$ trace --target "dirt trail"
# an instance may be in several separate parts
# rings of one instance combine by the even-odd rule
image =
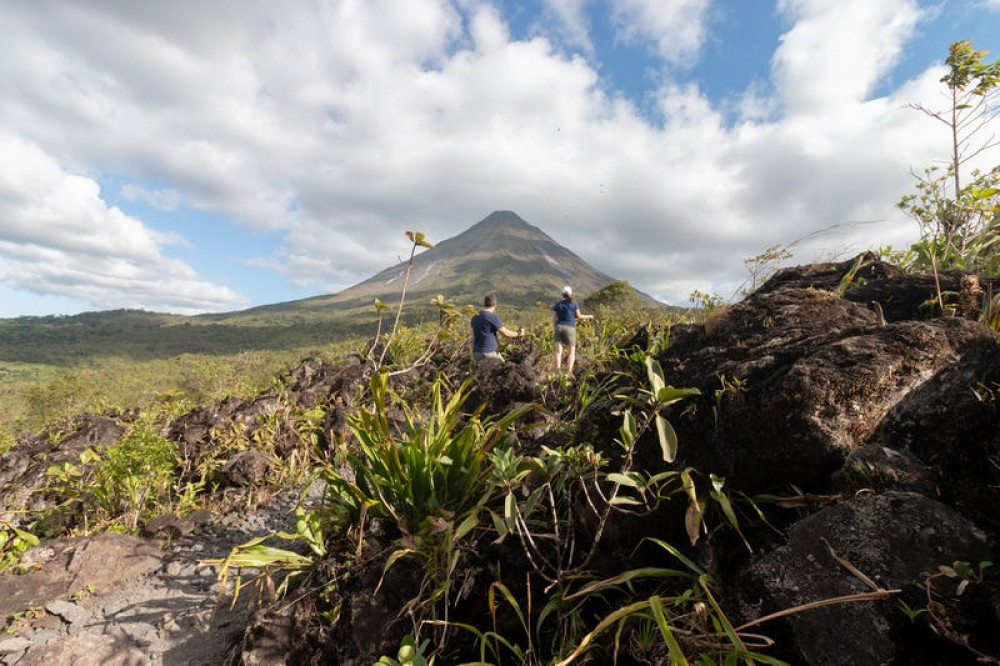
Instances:
[[[6,634],[0,640],[0,664],[24,666],[71,664],[78,666],[206,666],[226,663],[237,648],[250,614],[243,599],[232,608],[229,595],[220,600],[217,567],[201,565],[202,560],[225,557],[233,547],[258,536],[289,528],[298,494],[289,491],[245,516],[235,512],[210,517],[205,511],[182,521],[168,521],[157,534],[145,537],[108,533],[88,538],[63,539],[45,543],[29,552],[37,568],[22,575],[0,577],[0,613],[9,620]]]

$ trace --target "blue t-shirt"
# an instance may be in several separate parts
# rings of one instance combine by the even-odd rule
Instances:
[[[556,325],[562,325],[575,327],[576,319],[576,314],[579,309],[579,304],[575,301],[563,299],[553,305],[551,309],[556,313]]]
[[[482,310],[476,315],[472,317],[471,324],[473,332],[473,353],[490,353],[498,351],[497,331],[504,326],[500,318],[495,312]]]

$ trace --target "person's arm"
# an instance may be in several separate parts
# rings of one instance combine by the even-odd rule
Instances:
[[[581,320],[590,320],[595,317],[592,315],[586,315],[582,313],[579,309],[575,309],[575,315],[576,319]]]
[[[498,329],[498,333],[500,333],[506,337],[511,338],[515,338],[519,337],[523,335],[523,328],[518,331],[513,331],[509,329],[504,326]]]

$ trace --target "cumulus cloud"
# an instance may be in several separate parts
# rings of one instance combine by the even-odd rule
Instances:
[[[931,122],[905,104],[935,99],[939,70],[930,70],[874,98],[925,15],[917,0],[779,0],[777,10],[788,27],[775,47],[770,85],[747,87],[734,122],[696,83],[673,75],[692,66],[706,45],[710,0],[625,0],[600,6],[621,41],[647,47],[666,74],[649,94],[658,117],[652,119],[603,81],[587,23],[595,4],[584,0],[545,0],[555,24],[536,24],[527,38],[516,39],[498,6],[479,0],[435,0],[293,3],[223,0],[178,11],[175,3],[37,1],[7,6],[0,33],[7,57],[0,64],[0,123],[21,137],[7,149],[29,157],[41,179],[6,173],[0,206],[15,213],[2,227],[2,254],[19,266],[2,277],[111,308],[164,302],[174,311],[230,309],[242,301],[233,291],[200,278],[191,266],[163,256],[163,244],[174,241],[109,205],[95,184],[99,172],[122,177],[121,200],[147,203],[165,212],[200,211],[280,239],[270,253],[238,257],[241,264],[280,273],[290,284],[330,292],[359,282],[407,253],[403,229],[420,229],[434,242],[455,235],[497,208],[515,211],[603,270],[660,297],[681,303],[694,285],[724,290],[742,281],[742,259],[771,246],[833,230],[841,236],[827,247],[864,249],[873,238],[904,239],[907,226],[891,206],[911,184],[907,168],[934,158],[939,141]],[[14,274],[42,257],[49,260],[28,279]],[[113,248],[123,262],[92,261]]]
[[[195,313],[207,310],[234,309],[248,302],[231,290],[199,279],[189,265],[163,256],[159,247],[173,238],[156,232],[116,208],[108,208],[101,199],[97,183],[84,176],[66,173],[34,144],[0,133],[0,256],[4,257],[0,280],[19,289],[43,295],[70,296],[99,308],[141,308],[180,313]]]
[[[672,63],[680,64],[696,55],[704,39],[706,12],[710,4],[710,0],[620,0],[612,5],[613,20],[620,37],[627,42],[652,43],[661,57]]]
[[[794,26],[783,35],[773,60],[773,77],[789,115],[808,113],[828,115],[841,113],[843,108],[863,102],[877,84],[896,64],[906,39],[911,35],[923,14],[913,0],[888,0],[877,2],[844,2],[832,3],[821,0],[779,0],[778,9]]]
[[[587,0],[544,0],[548,15],[553,19],[550,24],[554,26],[555,30],[568,45],[587,53],[593,53],[593,46],[590,36],[590,27],[586,12]],[[540,25],[538,30],[545,30]]]

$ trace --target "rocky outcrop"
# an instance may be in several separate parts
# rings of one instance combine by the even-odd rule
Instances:
[[[858,260],[787,269],[740,303],[715,311],[703,325],[673,325],[667,348],[656,353],[669,385],[699,388],[702,395],[678,403],[666,412],[681,442],[675,464],[664,463],[653,431],[640,442],[637,467],[651,473],[694,467],[702,484],[710,473],[724,478],[747,542],[736,538],[723,520],[685,553],[714,577],[720,602],[733,624],[775,640],[765,653],[799,666],[896,663],[909,665],[999,663],[1000,573],[985,564],[1000,556],[1000,422],[1000,354],[995,333],[979,322],[969,299],[962,317],[939,318],[925,305],[938,289],[930,276],[909,276],[867,254]],[[392,651],[411,620],[397,620],[399,608],[418,594],[421,566],[400,559],[386,575],[386,559],[401,535],[385,533],[373,520],[350,544],[352,570],[334,556],[322,561],[294,602],[263,610],[242,630],[247,614],[233,615],[226,636],[243,633],[237,652],[246,664],[320,663],[363,664]],[[224,492],[254,492],[281,463],[307,413],[319,448],[349,439],[347,420],[374,369],[355,357],[335,363],[307,358],[283,379],[283,388],[248,400],[229,399],[176,417],[162,432],[178,445],[184,464],[196,469],[205,456],[217,455],[228,431],[267,440],[267,451],[233,450],[212,478]],[[595,446],[612,465],[621,460],[617,439],[633,366],[606,367],[582,357],[579,368],[596,370],[603,390],[586,400],[545,370],[539,344],[530,338],[508,349],[506,364],[472,368],[464,348],[391,380],[419,400],[437,373],[445,374],[452,389],[471,379],[469,409],[489,419],[530,401],[541,405],[530,425],[516,432],[523,456],[567,444]],[[75,603],[65,581],[45,595],[45,615],[57,637],[40,625],[0,642],[0,661],[56,659],[74,655],[132,655],[135,648],[155,663],[189,654],[173,629],[178,618],[112,619],[110,634],[81,631],[79,605],[93,622],[109,621],[95,603]],[[111,415],[82,420],[59,436],[29,438],[0,458],[0,484],[7,512],[43,501],[48,463],[77,460],[83,448],[105,449],[126,431],[130,417]],[[683,499],[645,517],[609,521],[591,566],[605,575],[646,564],[662,566],[663,551],[648,556],[649,537],[688,545]],[[469,546],[480,559],[463,580],[463,606],[455,616],[489,615],[482,605],[488,575],[501,562],[504,573],[521,579],[528,568],[515,544],[490,541]],[[220,537],[218,517],[164,517],[145,524],[147,539],[193,550],[195,541]],[[160,590],[173,572],[208,588],[190,550],[181,550],[174,560],[157,560],[135,575]],[[644,347],[658,332],[642,329],[620,344],[625,351]],[[336,595],[336,623],[321,621],[320,595]],[[944,290],[972,289],[966,275],[941,275]],[[25,605],[9,575],[0,577],[10,588],[11,609]],[[199,622],[198,631],[211,632],[219,655],[222,628]],[[70,570],[54,555],[41,568]],[[274,519],[242,534],[259,535]],[[581,525],[580,544],[592,535]]]
[[[995,394],[1000,384],[997,333],[969,318],[930,318],[922,304],[935,294],[928,277],[908,276],[869,257],[845,292],[845,277],[856,261],[786,270],[745,300],[710,316],[705,326],[674,327],[670,348],[659,357],[670,385],[700,387],[703,399],[679,406],[670,415],[681,442],[682,463],[726,477],[727,486],[752,496],[823,497],[827,504],[804,501],[794,513],[779,514],[784,536],[763,540],[755,556],[715,553],[724,584],[744,621],[806,605],[819,605],[769,623],[778,636],[778,654],[793,664],[972,664],[984,654],[1000,655],[1000,645],[991,627],[1000,626],[1000,588],[990,567],[969,583],[977,592],[959,597],[956,580],[935,574],[957,562],[968,562],[973,570],[997,558],[997,504],[1000,481],[1000,451]],[[871,590],[838,561],[834,553],[884,589],[900,589],[888,599],[824,605],[824,600]],[[911,622],[899,602],[914,608],[942,608],[941,617],[928,612]],[[942,288],[959,288],[962,276],[948,275]]]
[[[701,388],[703,398],[696,412],[677,413],[674,426],[685,443],[684,456],[699,469],[712,470],[736,481],[742,489],[754,492],[790,484],[815,488],[841,467],[852,450],[872,441],[912,451],[940,450],[942,437],[953,442],[987,434],[993,417],[989,408],[974,396],[973,390],[997,363],[998,351],[994,334],[978,322],[960,318],[883,323],[873,310],[821,290],[788,287],[757,294],[715,316],[709,331],[698,327],[675,327],[670,348],[660,358],[669,384]]]

